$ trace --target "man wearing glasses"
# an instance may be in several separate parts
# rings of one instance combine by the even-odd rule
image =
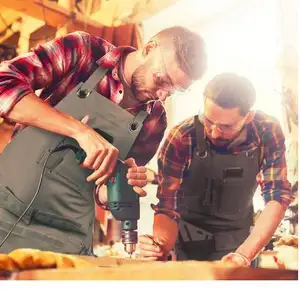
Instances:
[[[116,47],[102,38],[79,31],[67,35],[38,46],[28,53],[0,64],[0,116],[18,123],[17,129],[28,125],[32,126],[23,130],[15,136],[0,156],[0,251],[8,252],[16,248],[38,248],[63,252],[79,253],[82,246],[83,252],[90,252],[94,202],[92,189],[95,185],[95,200],[99,204],[99,188],[109,178],[121,153],[120,147],[127,146],[125,155],[130,168],[127,177],[128,181],[141,196],[146,193],[140,188],[148,184],[144,166],[153,157],[162,139],[167,125],[166,114],[163,103],[174,91],[187,89],[192,82],[201,78],[206,68],[206,57],[203,40],[201,36],[183,27],[166,28],[153,37],[139,51],[132,47]],[[50,156],[56,161],[49,160],[47,173],[43,177],[43,185],[40,192],[36,192],[42,163],[48,154],[47,146],[53,144],[60,135],[75,142],[85,151],[86,157],[82,164],[83,169],[75,164],[75,159],[69,149],[67,153],[63,151]],[[104,123],[114,133],[118,130],[122,145],[117,148],[89,125],[90,120],[96,124],[95,128],[102,129]],[[86,98],[93,104],[88,107],[89,111],[96,112],[90,119],[83,117],[91,112],[74,117],[81,110],[80,101]],[[124,129],[118,126],[132,117],[134,121],[138,120],[139,132],[134,136],[135,127]],[[12,225],[19,220],[18,228],[7,240],[7,234],[13,230]],[[23,216],[34,200],[34,204],[28,215]],[[83,178],[82,170],[90,174]],[[34,91],[42,89],[38,97]],[[27,132],[31,132],[31,136],[26,138]],[[73,115],[68,113],[72,109]]]
[[[208,261],[219,260],[230,261],[242,266],[250,264],[269,241],[283,218],[288,206],[294,198],[287,177],[287,169],[285,157],[285,139],[279,123],[276,119],[262,112],[251,110],[256,98],[255,90],[250,81],[245,78],[232,73],[223,73],[213,78],[207,85],[204,92],[204,113],[185,120],[171,130],[159,153],[158,162],[159,186],[157,195],[159,202],[154,208],[155,212],[153,232],[153,236],[140,236],[141,255],[151,260],[164,258],[175,245],[176,260],[204,260]],[[253,215],[253,207],[252,200],[258,184],[260,185],[263,197],[266,205],[264,210],[250,233]]]

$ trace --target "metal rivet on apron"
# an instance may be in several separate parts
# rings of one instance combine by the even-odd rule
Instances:
[[[199,153],[197,150],[196,154],[201,158],[206,158],[208,154],[206,150],[204,153]]]
[[[132,121],[129,125],[129,129],[130,131],[134,131],[138,129],[139,125],[138,127],[138,123],[133,121],[133,123]]]
[[[253,159],[254,155],[254,152],[252,151],[247,151],[246,154],[247,157],[251,159]]]
[[[83,90],[79,89],[77,92],[77,94],[79,98],[85,98],[91,93],[87,90],[89,89],[85,89]]]

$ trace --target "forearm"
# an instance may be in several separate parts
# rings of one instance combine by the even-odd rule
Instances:
[[[251,260],[253,260],[260,251],[265,247],[272,237],[278,226],[284,217],[285,213],[285,209],[279,202],[275,201],[271,201],[267,203],[265,208],[258,219],[251,233],[248,237],[244,242],[236,251],[237,252],[245,256]]]
[[[178,226],[176,221],[168,216],[164,214],[156,214],[154,217],[153,234],[154,238],[159,239],[159,240],[162,244],[163,250],[165,254],[167,254],[171,251],[175,244],[177,238],[178,232]]]
[[[71,116],[57,110],[45,102],[41,100],[35,94],[31,93],[22,98],[12,109],[7,115],[6,117],[15,122],[20,123],[26,125],[33,126],[52,132],[66,136],[71,137],[75,137],[77,133],[86,129],[86,125]]]

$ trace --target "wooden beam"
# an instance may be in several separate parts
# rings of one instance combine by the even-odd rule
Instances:
[[[20,37],[17,50],[18,54],[28,53],[29,49],[30,49],[29,44],[31,34],[38,29],[44,25],[44,22],[33,17],[28,16],[24,16],[21,27],[20,28]]]
[[[0,32],[0,43],[2,43],[4,42],[13,35],[17,32],[19,32],[21,27],[22,20],[21,17],[17,17],[12,23],[5,23],[8,25],[3,32]]]
[[[10,9],[9,9],[4,6],[0,4],[0,31],[3,31],[9,23],[10,24],[14,22],[17,18],[22,16],[22,13],[18,13],[17,11]],[[2,0],[0,0],[1,4],[2,2]]]
[[[90,15],[92,13],[94,5],[94,0],[84,0],[85,12],[86,15]]]
[[[97,21],[96,21],[84,16],[79,13],[72,12],[67,9],[56,4],[45,0],[9,0],[7,1],[3,1],[2,5],[6,7],[23,13],[43,21],[50,26],[59,27],[63,26],[71,20],[77,26],[84,26],[91,31],[96,31],[104,26]]]
[[[113,0],[108,1],[102,1],[100,9],[92,14],[91,13],[91,18],[95,20],[100,19],[103,24],[109,26],[118,26],[123,24],[132,23],[141,23],[145,19],[155,14],[173,4],[179,0],[133,0],[127,1]]]
[[[120,5],[120,1],[116,0],[112,0],[108,1],[102,1],[101,4],[100,9],[90,15],[91,19],[96,20],[100,18],[104,25],[109,26],[115,26],[115,18],[118,14],[119,7]],[[127,1],[125,2],[129,4],[127,9],[131,9],[130,8],[131,1]]]
[[[75,0],[58,0],[58,3],[57,4],[66,9],[69,11],[72,11],[75,4]]]
[[[165,9],[179,1],[177,0],[142,0],[144,1],[135,0],[136,4],[133,8],[132,13],[126,20],[126,16],[125,15],[123,20],[122,17],[123,23],[129,22],[134,23],[141,23],[146,19]]]

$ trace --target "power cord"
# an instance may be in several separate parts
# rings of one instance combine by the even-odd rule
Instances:
[[[70,145],[63,145],[56,148],[52,151],[50,151],[43,164],[42,169],[39,180],[38,184],[37,189],[30,202],[24,211],[7,234],[0,244],[0,249],[7,240],[17,225],[21,220],[30,208],[34,202],[37,197],[38,196],[44,174],[49,157],[54,153],[57,152],[67,149],[71,149],[75,154],[76,155],[81,149],[78,147]]]

